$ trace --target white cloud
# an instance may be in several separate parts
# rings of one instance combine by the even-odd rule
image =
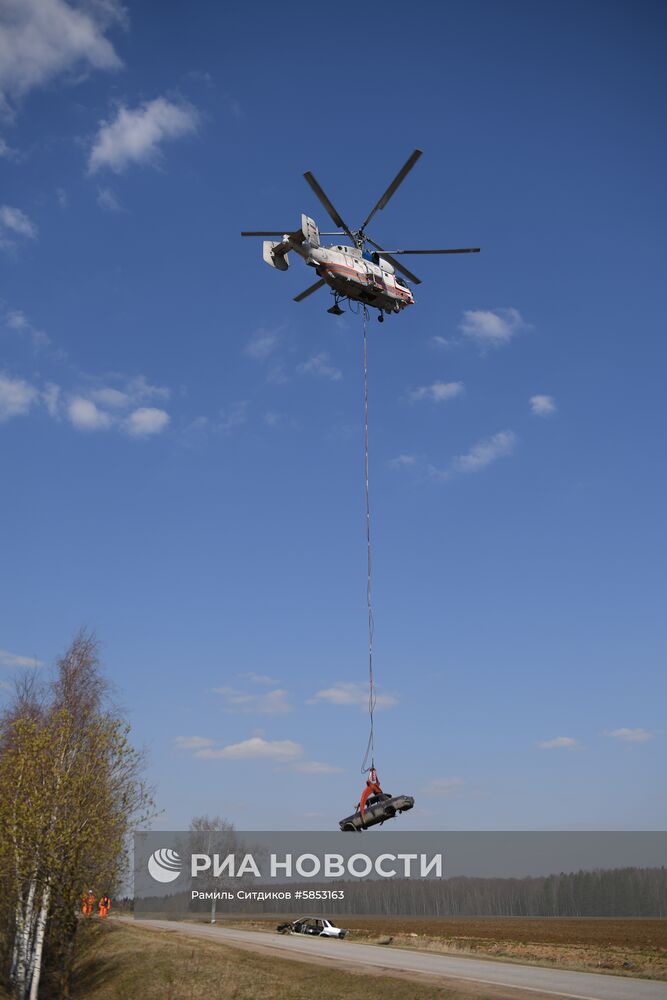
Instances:
[[[325,774],[342,773],[343,769],[335,765],[317,761],[304,761],[295,763],[292,767],[293,770],[309,774]]]
[[[369,691],[366,685],[354,682],[338,682],[331,687],[320,690],[309,700],[310,704],[321,702],[339,706],[352,706],[367,709],[369,696]],[[394,695],[376,693],[375,708],[380,709],[392,707],[398,704],[398,700]]]
[[[458,777],[437,777],[430,780],[425,787],[421,790],[421,794],[430,797],[451,797],[461,791],[465,783],[463,778]]]
[[[159,159],[163,142],[190,134],[198,129],[199,115],[195,108],[185,102],[175,103],[161,96],[133,110],[121,104],[113,121],[102,121],[90,154],[88,166],[90,174],[106,167],[119,174],[131,164],[156,163]]]
[[[98,206],[104,210],[114,213],[121,213],[125,211],[112,190],[107,187],[98,188],[97,201]]]
[[[0,373],[0,423],[15,417],[27,414],[39,395],[36,388],[21,378],[16,378]]]
[[[531,412],[535,415],[544,417],[551,415],[556,412],[557,408],[554,398],[549,395],[537,394],[539,395],[533,395],[530,399]]]
[[[413,402],[427,400],[437,403],[443,402],[461,395],[464,391],[464,386],[462,382],[434,382],[432,385],[419,387],[409,391],[408,395],[408,399]]]
[[[127,393],[113,387],[102,387],[102,388],[94,390],[89,393],[90,398],[95,402],[100,405],[114,409],[121,409],[131,405],[131,398]]]
[[[652,733],[642,728],[620,728],[606,733],[611,737],[627,743],[639,743],[646,742],[653,738]]]
[[[389,466],[394,469],[407,468],[413,467],[417,464],[417,460],[416,456],[408,454],[402,454],[397,456],[389,461]]]
[[[303,748],[300,744],[290,740],[267,740],[259,736],[255,736],[243,741],[220,748],[204,748],[195,752],[195,756],[208,759],[270,759],[283,762],[295,760],[303,755]]]
[[[246,355],[254,360],[262,362],[267,360],[277,349],[280,343],[280,334],[278,330],[267,330],[260,328],[251,336],[244,349]]]
[[[5,316],[5,322],[8,329],[21,336],[29,339],[32,345],[35,350],[40,350],[48,346],[51,342],[47,334],[33,326],[23,311],[16,309],[8,310]]]
[[[560,736],[544,741],[538,742],[538,747],[545,749],[573,749],[579,746],[578,740],[572,737]]]
[[[514,308],[492,310],[468,310],[464,312],[459,328],[464,334],[484,346],[498,346],[508,343],[516,333],[527,327],[518,310]]]
[[[17,158],[17,151],[11,148],[4,139],[3,137],[0,137],[0,158],[3,158],[11,160]],[[2,109],[0,105],[0,112]]]
[[[224,686],[213,689],[215,693],[222,695],[224,699],[226,709],[231,712],[262,714],[270,715],[275,714],[282,714],[292,711],[292,707],[288,700],[287,691],[279,688],[257,694],[247,692],[228,686]]]
[[[440,335],[435,335],[430,338],[430,342],[436,347],[442,349],[447,349],[453,346],[451,340]]]
[[[510,455],[514,450],[516,443],[516,435],[511,431],[502,431],[489,438],[476,443],[468,452],[455,458],[452,464],[453,470],[462,473],[475,472],[484,468],[499,458]]]
[[[240,401],[231,404],[225,409],[220,411],[219,419],[214,429],[227,434],[246,423],[247,417],[247,401]]]
[[[103,70],[116,70],[122,65],[112,45],[103,33],[115,23],[125,24],[126,15],[124,8],[114,0],[101,0],[75,5],[59,0],[3,0],[0,30],[0,110],[11,113],[10,102],[18,100],[34,88],[43,85],[56,76],[73,69],[82,67]]]
[[[77,429],[85,431],[104,430],[109,429],[113,422],[111,415],[100,409],[92,400],[75,395],[69,402],[67,409],[67,414],[70,421]]]
[[[0,248],[9,251],[16,247],[15,237],[33,239],[37,238],[37,227],[21,209],[3,204],[0,208]]]
[[[188,750],[196,750],[214,746],[214,741],[208,738],[197,736],[186,737],[182,736],[177,736],[174,741],[175,746],[179,749]]]
[[[35,658],[13,653],[7,650],[0,649],[0,665],[6,667],[15,668],[13,667],[32,668],[36,668],[42,666],[44,662]]]
[[[330,364],[329,354],[326,352],[321,352],[312,357],[307,361],[297,366],[297,371],[302,374],[311,374],[317,376],[327,378],[333,381],[339,381],[342,377],[342,371]]]
[[[41,396],[43,402],[47,409],[49,416],[55,419],[59,419],[60,411],[61,389],[56,383],[46,383],[42,391]]]
[[[21,209],[3,204],[0,208],[0,223],[6,229],[18,235],[33,239],[37,237],[37,229],[35,225]]]
[[[260,685],[272,686],[278,683],[277,679],[265,674],[258,673],[252,671],[248,672],[245,672],[238,675],[252,683]]]
[[[165,429],[170,421],[170,416],[165,410],[153,407],[142,407],[133,411],[122,424],[123,429],[130,435],[136,437],[144,437],[160,433]]]

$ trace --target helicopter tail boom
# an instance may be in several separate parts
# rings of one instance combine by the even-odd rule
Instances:
[[[270,266],[283,271],[287,270],[289,265],[288,254],[293,249],[302,256],[307,257],[311,248],[320,248],[319,230],[314,220],[302,213],[301,220],[301,228],[293,233],[284,235],[282,241],[263,241],[263,258]]]

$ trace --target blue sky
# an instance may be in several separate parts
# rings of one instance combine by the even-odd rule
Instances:
[[[223,813],[241,828],[332,828],[358,798],[366,736],[365,542],[363,522],[361,328],[357,316],[329,317],[326,292],[292,303],[312,277],[297,258],[286,276],[265,267],[260,242],[239,239],[240,229],[295,229],[303,212],[328,221],[301,174],[312,169],[350,225],[357,225],[415,146],[426,153],[370,232],[383,245],[483,247],[479,256],[419,259],[415,307],[370,329],[371,484],[374,534],[378,770],[387,790],[415,794],[418,806],[399,821],[408,828],[664,828],[665,582],[664,6],[657,3],[387,3],[332,18],[331,8],[302,4],[128,3],[7,0],[0,14],[0,438],[2,445],[0,620],[0,697],[9,698],[12,675],[22,666],[44,672],[81,624],[95,629],[137,742],[147,747],[164,828],[180,828],[196,813]]]

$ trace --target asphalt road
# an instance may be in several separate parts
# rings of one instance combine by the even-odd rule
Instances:
[[[332,966],[375,968],[388,975],[392,973],[426,975],[436,978],[464,980],[484,986],[503,987],[577,1000],[667,1000],[667,983],[608,975],[543,968],[497,961],[447,955],[297,935],[281,935],[184,922],[137,919],[137,926],[173,931],[230,945],[256,948],[273,956],[296,960],[307,958],[323,960]]]

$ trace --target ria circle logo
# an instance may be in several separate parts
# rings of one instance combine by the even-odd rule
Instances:
[[[154,880],[161,883],[169,883],[175,880],[179,875],[183,867],[183,863],[179,855],[176,851],[169,849],[158,849],[150,857],[147,864],[149,873]]]

